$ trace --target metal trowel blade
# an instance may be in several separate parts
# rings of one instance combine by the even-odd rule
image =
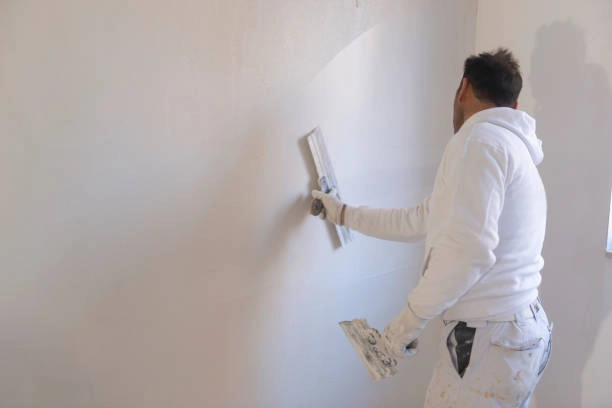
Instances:
[[[397,374],[397,360],[391,357],[378,331],[370,327],[365,319],[355,319],[351,321],[344,321],[339,323],[345,334],[372,378],[378,380],[391,377]]]

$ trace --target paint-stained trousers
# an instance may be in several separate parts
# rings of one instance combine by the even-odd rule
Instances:
[[[514,321],[458,322],[445,322],[440,345],[440,355],[427,391],[425,408],[528,408],[530,398],[547,364],[551,349],[551,325],[541,305],[537,302],[531,306],[531,317],[517,317]]]

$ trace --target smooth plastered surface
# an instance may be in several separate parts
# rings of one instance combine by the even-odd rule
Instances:
[[[74,2],[66,0],[50,1],[0,1],[0,175],[3,192],[0,204],[0,325],[0,406],[13,408],[124,407],[320,407],[421,406],[437,343],[435,324],[425,333],[420,354],[390,381],[373,384],[336,322],[362,315],[379,328],[399,311],[416,279],[423,248],[356,237],[350,248],[335,250],[329,239],[329,228],[319,219],[308,215],[314,174],[302,137],[318,124],[323,131],[345,199],[354,204],[392,206],[417,204],[430,188],[443,147],[450,136],[452,99],[464,57],[473,50],[476,2],[378,1],[180,1],[172,3],[137,1]]]

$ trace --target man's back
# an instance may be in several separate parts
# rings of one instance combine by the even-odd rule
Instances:
[[[546,199],[543,185],[536,166],[543,158],[540,142],[535,135],[535,121],[524,112],[508,108],[494,108],[483,110],[472,116],[450,140],[439,168],[429,206],[426,246],[431,253],[427,258],[423,270],[425,278],[409,299],[416,313],[426,316],[444,311],[443,320],[479,320],[503,315],[526,306],[537,299],[543,260],[541,255],[546,223]]]
[[[466,297],[479,295],[479,288],[486,292],[496,291],[501,298],[520,297],[530,302],[536,299],[541,281],[540,272],[544,265],[544,260],[541,255],[545,235],[547,206],[544,186],[536,166],[541,160],[541,155],[533,157],[524,141],[511,130],[506,130],[503,135],[504,141],[509,147],[511,166],[505,192],[504,206],[498,222],[499,244],[495,251],[496,263],[492,269]],[[534,135],[528,142],[533,143],[537,140]]]

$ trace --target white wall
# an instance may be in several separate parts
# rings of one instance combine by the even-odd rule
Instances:
[[[427,330],[419,357],[403,366],[399,377],[380,383],[371,382],[336,322],[362,316],[380,327],[398,311],[415,281],[422,248],[359,237],[348,249],[335,250],[324,222],[307,214],[314,173],[302,137],[317,124],[321,126],[348,202],[386,206],[415,204],[430,188],[441,151],[451,133],[451,102],[465,56],[473,51],[476,2],[371,0],[289,2],[284,0],[124,2],[6,0],[0,3],[0,175],[3,192],[0,204],[0,406],[5,407],[323,407],[421,407],[436,347],[436,325]],[[583,288],[600,287],[603,270],[580,269],[594,277]],[[554,307],[563,308],[561,295]]]
[[[610,83],[612,72],[612,25],[612,3],[608,1],[479,1],[477,25],[476,50],[487,50],[501,45],[508,46],[520,59],[526,83],[518,105],[536,117],[539,137],[544,141],[545,160],[540,168],[547,189],[549,205],[549,219],[544,254],[546,265],[543,272],[542,294],[545,307],[555,324],[552,360],[536,394],[538,407],[598,408],[612,406],[612,390],[609,385],[609,370],[612,354],[609,346],[612,339],[612,260],[605,252],[610,193],[612,185],[612,90]]]

